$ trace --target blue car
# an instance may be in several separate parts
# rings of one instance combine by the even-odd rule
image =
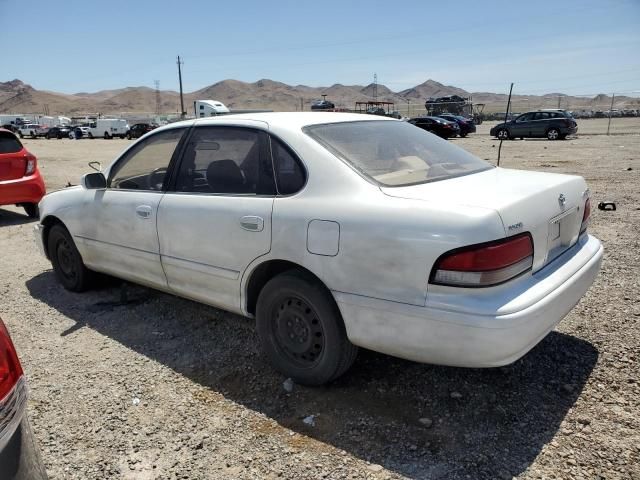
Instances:
[[[460,129],[459,133],[460,137],[466,137],[470,133],[476,133],[476,126],[473,119],[464,117],[459,115],[449,114],[442,114],[437,116],[438,117],[457,123]]]

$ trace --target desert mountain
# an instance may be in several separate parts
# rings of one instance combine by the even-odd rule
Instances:
[[[270,109],[278,111],[293,111],[303,109],[308,110],[312,101],[319,99],[324,95],[338,107],[354,108],[355,102],[373,100],[374,85],[350,85],[336,84],[326,87],[294,86],[267,79],[262,79],[252,83],[228,79],[184,95],[185,109],[191,113],[193,99],[217,99],[233,109]],[[16,79],[6,82],[0,82],[0,113],[40,113],[72,115],[90,113],[117,114],[152,114],[156,109],[156,91],[148,87],[129,87],[92,93],[84,92],[71,95],[35,89],[20,80]],[[504,110],[508,95],[485,92],[470,93],[457,87],[445,85],[430,79],[412,88],[396,92],[381,84],[377,84],[377,100],[395,102],[400,107],[409,103],[421,106],[427,98],[453,94],[465,97],[472,95],[474,103],[487,103],[487,111]],[[574,97],[555,93],[539,96],[515,95],[513,100],[517,112],[528,108],[555,107],[558,96],[562,96],[562,107],[608,107],[611,98],[603,94],[593,98]],[[180,108],[179,95],[176,91],[162,90],[160,94],[162,114],[178,113]],[[639,105],[640,99],[627,97],[616,97],[616,106],[621,109],[626,105]]]

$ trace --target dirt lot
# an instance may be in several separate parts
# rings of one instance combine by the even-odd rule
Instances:
[[[588,178],[594,202],[610,198],[619,204],[616,212],[593,211],[590,231],[603,241],[606,251],[602,271],[592,289],[562,323],[525,358],[506,368],[477,370],[422,365],[363,351],[349,373],[327,388],[314,389],[295,386],[290,394],[259,352],[252,321],[141,287],[131,287],[128,305],[119,305],[120,290],[116,285],[84,294],[66,293],[54,279],[49,263],[37,254],[32,238],[32,223],[17,208],[0,208],[0,315],[10,327],[31,386],[30,413],[52,479],[351,478],[603,478],[640,479],[640,250],[640,134],[619,136],[584,136],[564,141],[531,140],[504,142],[501,166],[580,174]],[[110,161],[129,141],[25,140],[27,147],[38,156],[49,190],[77,182],[90,160]],[[453,142],[494,163],[498,143],[484,134]],[[308,415],[315,415],[315,426],[302,422]]]

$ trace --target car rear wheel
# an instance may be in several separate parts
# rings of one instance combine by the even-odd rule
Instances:
[[[31,218],[38,218],[39,214],[38,204],[34,203],[24,203],[26,204],[21,204],[24,209],[27,215]]]
[[[131,141],[132,137],[131,133],[127,133],[126,137],[129,141],[130,139]]]
[[[555,128],[552,128],[547,131],[547,135],[546,135],[548,140],[556,140],[560,138],[560,134],[559,130]]]
[[[358,349],[348,340],[343,322],[338,308],[329,291],[313,277],[302,272],[290,271],[274,277],[264,287],[260,293],[256,307],[257,330],[263,350],[275,368],[283,374],[298,383],[308,385],[321,385],[335,379],[348,370],[355,360]]]
[[[104,139],[109,139],[111,138],[108,132],[104,132]]]
[[[45,136],[47,140],[50,140],[51,138],[50,134],[48,132]]]
[[[506,129],[500,129],[497,133],[497,138],[501,140],[506,140],[510,138],[509,131]]]
[[[87,290],[91,285],[93,278],[93,272],[86,268],[69,232],[60,224],[52,226],[48,236],[47,249],[56,276],[65,289],[76,292],[81,292]]]

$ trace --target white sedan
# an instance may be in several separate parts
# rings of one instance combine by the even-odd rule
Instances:
[[[48,194],[40,203],[41,221],[35,228],[38,241],[63,286],[75,292],[87,289],[97,271],[254,318],[265,354],[280,372],[300,383],[315,385],[331,381],[346,371],[354,361],[358,346],[416,361],[467,367],[494,367],[511,363],[527,353],[566,315],[587,291],[599,271],[603,250],[599,241],[587,233],[590,209],[588,188],[582,177],[498,168],[406,122],[366,115],[317,112],[245,114],[178,122],[152,131],[124,151],[105,171],[84,175],[82,185]]]

